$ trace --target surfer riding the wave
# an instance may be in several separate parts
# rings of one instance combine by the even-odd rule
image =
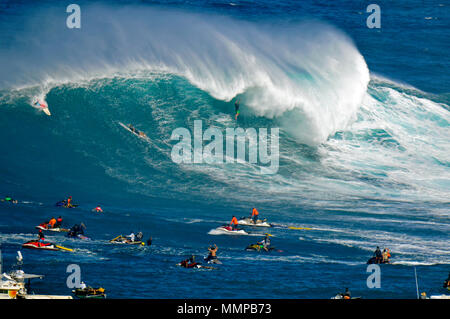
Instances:
[[[147,137],[145,133],[136,129],[132,124],[128,124],[128,128],[134,133],[140,136],[141,137]]]
[[[51,115],[50,110],[49,112],[48,106],[46,102],[41,100],[37,100],[32,104],[36,107],[41,109],[46,114],[49,116]]]
[[[239,104],[240,102],[238,98],[235,103],[235,119],[236,121],[240,113],[239,106]]]

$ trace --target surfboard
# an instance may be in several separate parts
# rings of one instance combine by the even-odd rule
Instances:
[[[46,115],[51,116],[51,113],[48,107],[44,107],[46,108],[42,108],[43,111]]]
[[[149,141],[149,139],[146,135],[142,136],[138,134],[140,133],[135,132],[132,130],[126,125],[121,122],[118,122],[121,126],[133,134],[140,138],[144,140]]]

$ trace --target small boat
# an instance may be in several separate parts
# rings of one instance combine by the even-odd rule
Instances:
[[[2,265],[1,250],[0,253],[0,299],[74,299],[70,296],[52,295],[45,295],[29,294],[31,283],[31,279],[43,279],[44,275],[26,274],[21,268],[23,259],[20,251],[18,251],[16,270],[12,271],[8,273],[2,273]]]

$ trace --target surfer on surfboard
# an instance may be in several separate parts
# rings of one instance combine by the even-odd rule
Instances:
[[[236,121],[240,113],[239,106],[239,102],[241,102],[237,99],[235,103],[235,114],[236,112],[235,117],[235,119]]]
[[[38,107],[38,108],[42,109],[43,112],[49,116],[51,115],[50,110],[49,112],[48,106],[46,102],[41,100],[37,100],[34,102],[34,106]]]

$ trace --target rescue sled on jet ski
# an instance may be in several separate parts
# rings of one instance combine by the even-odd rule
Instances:
[[[265,249],[264,250],[264,245],[260,244],[251,244],[245,248],[246,251],[250,251],[267,252],[276,250],[275,247],[270,246]]]
[[[136,241],[132,241],[128,238],[126,236],[120,235],[114,238],[109,241],[111,243],[117,244],[121,244],[138,245],[145,246],[145,244],[144,242],[140,240]]]
[[[238,224],[241,225],[247,226],[266,227],[272,227],[273,225],[267,222],[267,219],[260,220],[256,220],[256,224],[254,221],[251,217],[242,217],[242,218],[238,220]]]
[[[67,229],[59,227],[49,228],[47,224],[45,223],[43,223],[34,227],[37,229],[49,231],[58,232],[69,232],[69,229]]]
[[[184,268],[195,269],[218,269],[210,266],[205,266],[200,263],[195,262],[195,258],[194,256],[192,257],[187,259],[180,262],[181,263],[176,264],[176,266],[179,266]]]

